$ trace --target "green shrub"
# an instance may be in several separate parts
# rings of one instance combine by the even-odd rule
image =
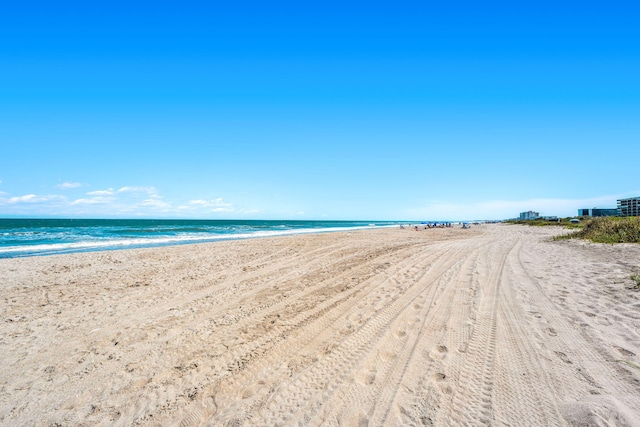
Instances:
[[[569,221],[573,218],[562,218],[558,220],[547,220],[543,219],[525,220],[514,219],[505,221],[507,223],[512,224],[516,224],[534,226],[560,226],[574,229],[577,228],[582,228],[583,224],[582,223],[574,224]]]
[[[640,243],[640,217],[601,217],[588,220],[581,230],[565,235],[556,237],[555,239],[565,239],[578,238],[587,239],[597,243]]]

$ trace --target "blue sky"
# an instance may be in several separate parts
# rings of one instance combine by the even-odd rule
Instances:
[[[0,19],[0,216],[307,219],[468,219],[513,217],[523,210],[536,210],[545,215],[577,215],[577,208],[614,207],[618,197],[640,196],[640,25],[640,6],[633,2],[454,2],[322,2],[314,5],[301,2],[23,2],[4,4]]]

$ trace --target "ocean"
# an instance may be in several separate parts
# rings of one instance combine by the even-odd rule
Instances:
[[[195,220],[109,219],[0,219],[0,258],[8,258],[81,252],[163,246],[236,239],[258,238],[271,236],[353,230],[374,227],[386,227],[401,224],[393,221],[283,221],[239,220]]]

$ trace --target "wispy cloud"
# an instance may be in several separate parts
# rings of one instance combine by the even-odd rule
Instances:
[[[254,216],[262,212],[261,210],[244,206],[236,206],[235,204],[228,202],[221,198],[217,198],[215,199],[193,199],[181,205],[177,206],[176,211],[180,214],[193,217],[206,217],[212,214],[216,216],[233,214],[234,216],[241,217]]]
[[[158,196],[158,191],[155,187],[149,186],[124,186],[117,190],[113,188],[109,188],[105,190],[97,190],[85,193],[88,195],[95,196],[112,196],[117,194],[132,193],[142,193],[146,194],[150,196]]]
[[[70,205],[74,206],[75,205],[86,205],[105,204],[110,203],[114,201],[114,198],[110,197],[98,196],[90,198],[83,198],[75,200],[70,203]]]
[[[144,207],[157,208],[165,210],[169,209],[172,207],[172,203],[157,199],[147,199],[142,201],[139,205],[139,206]]]
[[[191,200],[181,207],[189,207],[193,208],[198,207],[206,207],[208,204],[208,202],[204,200]]]
[[[110,196],[115,194],[115,191],[112,189],[114,188],[110,188],[106,190],[99,190],[88,192],[85,194],[92,196]]]
[[[217,198],[209,201],[203,200],[193,200],[188,203],[199,205],[206,207],[230,207],[234,206],[230,203],[225,202],[222,198]]]
[[[158,195],[158,191],[155,187],[149,186],[146,187],[142,186],[124,186],[126,187],[122,187],[116,192],[119,193],[142,193],[147,194],[151,196],[156,196]]]
[[[124,215],[141,216],[153,216],[161,214],[171,214],[172,210],[177,212],[170,201],[164,200],[155,187],[147,186],[125,186],[118,189],[111,188],[87,192],[85,197],[77,198],[70,200],[62,194],[40,195],[33,193],[10,197],[5,193],[0,193],[0,214],[35,215],[53,215],[113,216]],[[68,182],[56,186],[61,190],[77,188],[83,184]]]
[[[259,210],[245,206],[238,206],[220,197],[216,198],[194,198],[187,201],[178,202],[167,199],[155,186],[145,186],[128,185],[119,187],[109,187],[86,192],[83,197],[69,198],[62,194],[48,194],[44,195],[33,193],[17,195],[4,192],[0,192],[0,215],[24,215],[104,217],[190,217],[194,218],[239,217],[260,214]],[[61,190],[67,190],[86,185],[72,182],[66,182],[56,186]]]
[[[187,211],[204,210],[214,213],[235,212],[234,204],[226,202],[221,198],[217,198],[212,200],[196,199],[188,201],[187,203],[177,208],[183,211]]]
[[[43,195],[39,196],[35,194],[27,194],[27,195],[11,197],[7,201],[8,204],[28,204],[43,203],[53,201],[55,200],[62,201],[67,199],[64,196],[58,195]]]
[[[78,188],[82,187],[84,185],[83,184],[75,182],[65,182],[55,186],[55,188],[63,190]]]
[[[75,205],[102,205],[101,209],[108,210],[110,214],[152,215],[155,213],[168,213],[174,205],[170,202],[164,201],[157,188],[150,186],[125,186],[118,189],[110,188],[88,192],[85,194],[92,197],[77,199],[70,204]]]
[[[19,215],[56,215],[57,213],[65,210],[68,203],[67,198],[61,195],[47,195],[27,194],[19,196],[10,197],[6,197],[6,192],[0,195],[0,214]]]

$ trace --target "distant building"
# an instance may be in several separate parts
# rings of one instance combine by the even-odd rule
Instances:
[[[605,216],[618,216],[618,212],[619,212],[617,208],[595,208],[591,209],[578,209],[578,216],[600,217]]]
[[[520,213],[519,220],[532,220],[536,219],[540,217],[539,212],[529,211],[525,212]]]
[[[634,197],[632,198],[621,199],[617,200],[618,211],[618,215],[626,217],[631,216],[640,216],[640,197]]]

